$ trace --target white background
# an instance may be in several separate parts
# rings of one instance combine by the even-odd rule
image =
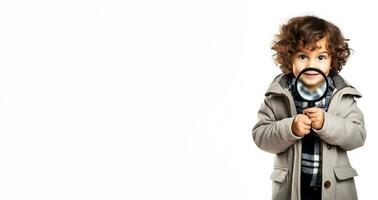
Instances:
[[[106,199],[225,200],[270,199],[271,191],[270,173],[272,172],[274,155],[264,152],[257,148],[252,139],[251,130],[257,119],[257,111],[263,100],[264,92],[271,81],[280,71],[272,60],[271,41],[281,25],[293,16],[311,14],[327,19],[340,27],[354,52],[341,74],[365,96],[357,101],[365,116],[367,139],[363,147],[349,152],[352,165],[360,174],[355,179],[360,199],[371,199],[376,193],[377,170],[376,155],[378,146],[374,128],[376,108],[377,50],[376,6],[372,3],[356,3],[325,1],[236,1],[208,0],[114,1],[110,0],[20,1],[0,1],[0,200],[31,199]]]

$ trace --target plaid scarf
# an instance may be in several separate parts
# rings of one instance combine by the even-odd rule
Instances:
[[[321,140],[317,135],[313,134],[309,134],[302,138],[301,171],[301,183],[302,187],[306,188],[313,187],[321,187],[321,162],[322,164],[320,148]],[[289,84],[289,89],[294,99],[295,105],[298,113],[302,113],[308,106],[308,102],[300,100],[301,99],[295,90],[295,83],[296,79],[294,76]],[[326,96],[321,101],[315,102],[315,106],[324,110],[327,111],[331,96],[335,88],[333,81],[331,77],[327,76],[327,80],[329,84],[329,89]],[[322,96],[321,91],[308,95],[317,95]],[[304,90],[304,87],[298,87],[299,90]]]

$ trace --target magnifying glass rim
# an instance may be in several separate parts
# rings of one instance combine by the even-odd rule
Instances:
[[[329,88],[329,84],[325,74],[324,73],[324,72],[317,68],[313,68],[309,67],[311,68],[306,68],[301,71],[297,77],[295,81],[295,89],[297,93],[302,100],[309,102],[316,102],[324,98],[327,94]],[[320,73],[323,77],[326,83],[326,88],[324,94],[318,98],[314,100],[310,100],[303,98],[299,91],[297,87],[297,83],[299,79],[299,77],[304,73],[308,71],[316,71]]]

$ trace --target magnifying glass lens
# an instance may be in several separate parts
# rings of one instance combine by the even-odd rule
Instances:
[[[309,107],[314,105],[315,102],[320,100],[324,98],[326,95],[329,86],[327,81],[326,76],[322,71],[316,68],[306,68],[300,72],[296,80],[295,87],[297,93],[302,99],[303,100],[308,102],[309,103]]]

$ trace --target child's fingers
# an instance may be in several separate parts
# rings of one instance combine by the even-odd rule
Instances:
[[[315,122],[316,123],[320,122],[320,119],[318,118],[311,118],[311,124],[312,126]]]
[[[306,125],[310,126],[312,122],[312,120],[308,117],[306,116],[302,118],[302,122]]]
[[[310,130],[311,129],[311,125],[305,125],[303,128],[306,130]]]
[[[324,111],[322,109],[318,108],[307,108],[309,109],[305,109],[303,112],[303,114],[307,115],[316,114],[320,114]]]
[[[302,129],[304,132],[304,134],[308,134],[310,131],[312,127],[309,125],[304,125],[302,128]]]
[[[304,114],[311,118],[314,117],[321,117],[321,116],[323,113],[324,112],[320,109],[316,110],[315,112],[311,111],[304,111]]]
[[[320,113],[306,113],[307,116],[311,119],[312,118],[316,118],[320,117]]]
[[[312,113],[320,111],[319,110],[319,108],[315,107],[310,107],[312,108],[308,108],[304,110],[304,113]]]
[[[315,123],[316,124],[320,122],[320,119],[318,118],[311,118],[312,122],[311,120],[311,125],[312,127]]]

